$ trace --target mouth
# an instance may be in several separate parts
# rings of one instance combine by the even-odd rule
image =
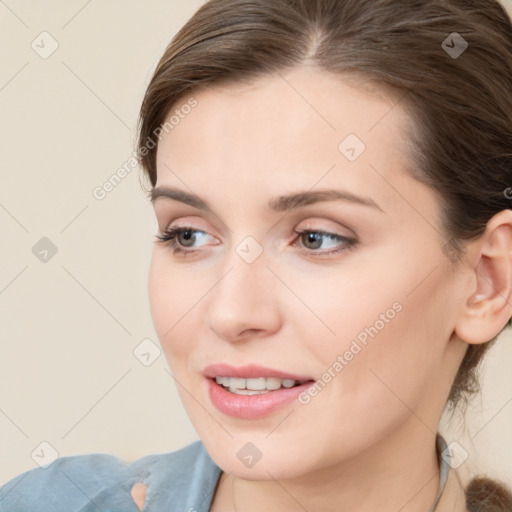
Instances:
[[[286,406],[291,406],[301,393],[305,391],[315,382],[313,378],[254,365],[235,367],[224,364],[210,365],[204,370],[204,375],[208,384],[207,391],[212,404],[221,412],[229,416],[244,419],[256,419],[265,417]]]

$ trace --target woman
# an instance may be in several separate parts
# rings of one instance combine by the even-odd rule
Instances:
[[[463,403],[478,390],[476,371],[480,360],[512,317],[512,214],[509,191],[512,169],[512,24],[497,0],[210,0],[191,18],[169,45],[150,82],[141,109],[138,149],[159,227],[149,274],[149,297],[154,324],[185,408],[201,440],[173,453],[149,455],[129,464],[111,455],[95,454],[59,458],[48,467],[32,470],[8,482],[0,491],[0,508],[5,512],[24,510],[106,511],[169,510],[225,512],[274,511],[511,511],[512,497],[505,484],[477,476],[465,487],[457,470],[462,455],[437,432],[442,411]]]

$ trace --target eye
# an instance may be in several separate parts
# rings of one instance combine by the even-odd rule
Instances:
[[[353,248],[357,243],[356,239],[343,236],[338,234],[316,230],[296,230],[295,232],[299,235],[298,240],[302,241],[302,245],[308,249],[307,252],[320,255],[331,255]],[[318,251],[319,248],[329,249],[334,247],[334,250]]]
[[[190,248],[195,248],[194,243],[211,236],[206,233],[206,232],[189,227],[184,227],[174,226],[165,231],[163,235],[156,235],[157,241],[172,248],[174,253],[182,253],[193,252],[193,250],[183,249],[183,247]]]

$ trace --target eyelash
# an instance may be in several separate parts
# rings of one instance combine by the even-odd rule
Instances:
[[[297,242],[303,236],[311,234],[315,234],[323,236],[339,242],[344,242],[345,246],[334,250],[320,252],[313,249],[306,249],[305,252],[316,255],[325,256],[333,256],[337,254],[354,248],[358,243],[356,239],[347,237],[340,235],[319,230],[295,230],[294,232],[298,235]],[[156,235],[157,241],[155,242],[167,245],[173,250],[173,254],[179,254],[185,256],[196,251],[197,250],[189,250],[179,247],[176,239],[179,234],[188,231],[195,233],[205,233],[204,231],[188,227],[173,227],[165,231],[163,235]]]

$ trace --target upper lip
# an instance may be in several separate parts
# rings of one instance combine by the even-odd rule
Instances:
[[[243,366],[236,367],[226,364],[221,363],[207,366],[204,370],[204,375],[209,378],[214,378],[218,376],[226,377],[241,378],[274,377],[284,379],[289,379],[299,381],[305,381],[314,380],[309,376],[299,375],[286,372],[279,370],[264,367],[252,364]]]

